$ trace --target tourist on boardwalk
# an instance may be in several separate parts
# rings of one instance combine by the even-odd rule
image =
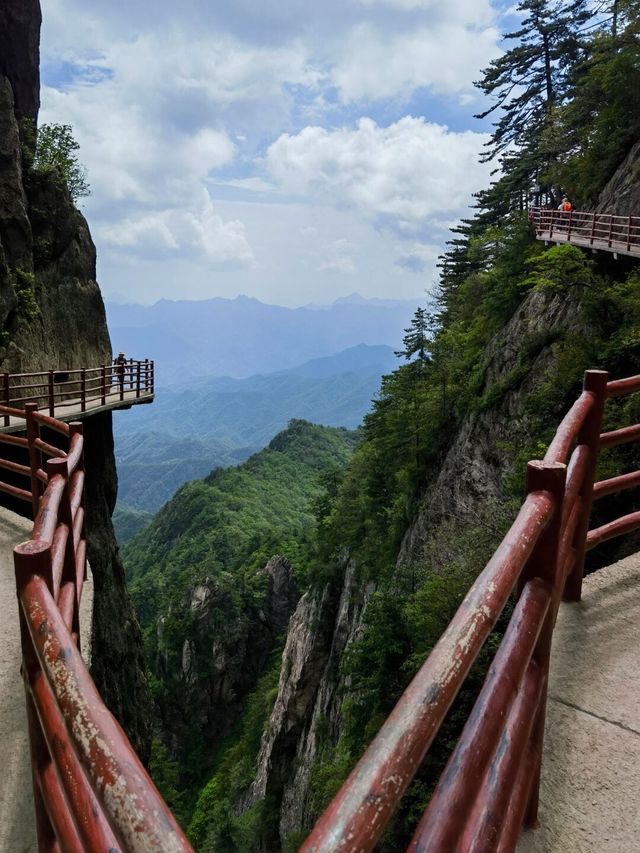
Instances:
[[[564,212],[568,212],[567,213],[572,211],[572,205],[570,201],[567,196],[563,196],[562,201],[557,210]]]
[[[125,367],[126,363],[126,358],[124,352],[120,351],[117,356],[114,360],[114,365],[116,369],[116,374],[121,392],[123,392],[124,388]]]

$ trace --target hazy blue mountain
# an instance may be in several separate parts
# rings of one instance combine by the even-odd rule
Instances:
[[[416,307],[415,301],[369,300],[353,295],[326,307],[312,306],[292,309],[268,304],[243,296],[231,300],[219,298],[201,301],[176,301],[162,300],[150,306],[107,303],[107,315],[114,349],[135,357],[148,357],[157,360],[157,386],[176,385],[200,376],[225,376],[245,378],[257,373],[270,373],[290,368],[312,359],[326,357],[360,343],[398,347]]]
[[[381,376],[394,368],[398,361],[390,347],[360,345],[325,358],[315,359],[285,371],[239,379],[222,377],[197,380],[184,389],[159,388],[153,405],[131,409],[123,416],[116,415],[114,422],[119,479],[119,502],[139,510],[154,511],[170,498],[183,482],[205,476],[213,467],[224,467],[241,462],[263,447],[293,419],[302,419],[329,426],[358,427],[379,387]]]

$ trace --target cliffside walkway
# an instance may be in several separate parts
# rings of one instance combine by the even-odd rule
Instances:
[[[566,853],[571,850],[587,853],[616,853],[638,850],[640,835],[640,553],[585,577],[581,602],[561,605],[554,634],[551,662],[544,750],[543,754],[538,828],[525,833],[518,847],[519,853]]]
[[[530,220],[536,231],[536,239],[548,243],[571,243],[585,248],[610,252],[615,256],[622,255],[640,258],[640,216],[625,216],[577,211],[566,212],[536,207],[529,209]]]
[[[37,846],[24,685],[20,674],[21,658],[20,631],[12,550],[31,536],[33,522],[0,507],[0,642],[0,755],[3,763],[0,775],[0,851],[8,853],[35,853]],[[85,580],[80,611],[81,639],[84,659],[89,664],[93,601],[93,585],[90,572]]]
[[[129,408],[133,405],[153,402],[155,390],[155,366],[152,360],[137,360],[129,359],[120,364],[104,365],[92,368],[70,369],[61,369],[19,374],[0,373],[0,404],[6,407],[22,410],[30,403],[60,421],[65,422],[76,420],[105,411]],[[24,429],[24,419],[20,416],[5,412],[0,418],[0,432],[14,432]]]

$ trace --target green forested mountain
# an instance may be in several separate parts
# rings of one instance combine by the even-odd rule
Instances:
[[[133,530],[145,513],[157,511],[183,483],[206,475],[212,468],[236,465],[264,446],[293,418],[352,429],[359,426],[379,386],[381,376],[393,368],[397,361],[390,347],[359,345],[330,356],[312,360],[289,370],[241,379],[219,377],[202,380],[178,389],[159,388],[153,407],[140,411],[133,410],[114,420],[119,480],[119,509],[115,520],[120,542],[126,541],[128,524]]]
[[[327,487],[337,481],[358,440],[357,432],[318,426],[297,419],[273,439],[267,447],[236,468],[213,470],[205,479],[185,484],[142,532],[123,549],[129,585],[144,630],[152,682],[165,742],[167,733],[181,756],[178,769],[166,763],[163,742],[156,743],[156,767],[169,768],[188,804],[217,748],[217,739],[230,731],[247,691],[254,687],[273,649],[278,646],[299,589],[306,584],[315,538],[316,512]],[[173,805],[183,817],[189,811],[177,794]],[[203,726],[212,736],[203,743]]]
[[[640,90],[640,4],[523,0],[523,28],[510,36],[507,51],[487,70],[479,86],[495,101],[496,129],[488,152],[502,167],[494,184],[478,197],[476,215],[458,229],[443,261],[437,312],[417,311],[403,341],[401,366],[385,377],[348,465],[327,477],[304,536],[268,544],[261,510],[242,538],[261,558],[281,553],[306,566],[297,581],[303,594],[292,614],[282,655],[263,656],[262,674],[238,706],[236,725],[222,735],[201,712],[189,717],[198,744],[210,738],[198,781],[192,774],[194,744],[177,738],[165,714],[181,690],[192,697],[214,681],[192,671],[189,626],[204,625],[199,641],[218,644],[234,620],[200,621],[201,577],[188,576],[195,561],[225,552],[225,513],[208,517],[210,550],[194,535],[199,503],[186,486],[130,550],[131,574],[148,632],[150,665],[163,676],[157,695],[161,719],[154,768],[157,780],[177,808],[198,851],[294,850],[336,791],[449,621],[470,583],[495,548],[521,501],[525,460],[540,457],[559,420],[579,390],[583,369],[600,366],[616,377],[640,372],[640,270],[636,262],[587,253],[571,245],[547,247],[535,241],[524,209],[532,191],[553,203],[561,191],[611,212],[618,201],[613,188],[624,185],[640,216],[640,128],[627,110]],[[389,852],[405,848],[481,680],[486,660],[482,656],[379,849]],[[634,450],[615,451],[602,460],[603,477],[638,465]],[[609,428],[638,419],[638,403],[632,399],[608,410]],[[638,500],[631,491],[617,499],[616,514],[638,507]],[[171,657],[158,651],[167,620],[172,624]],[[143,593],[145,576],[157,572],[156,597]],[[242,489],[252,490],[251,468],[243,468]],[[268,497],[275,518],[281,510],[278,498]],[[180,593],[167,608],[169,587]],[[500,627],[487,646],[495,647]]]

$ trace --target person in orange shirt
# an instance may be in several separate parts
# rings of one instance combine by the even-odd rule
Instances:
[[[572,205],[567,196],[564,196],[561,203],[557,209],[564,212],[571,212],[572,208]]]

